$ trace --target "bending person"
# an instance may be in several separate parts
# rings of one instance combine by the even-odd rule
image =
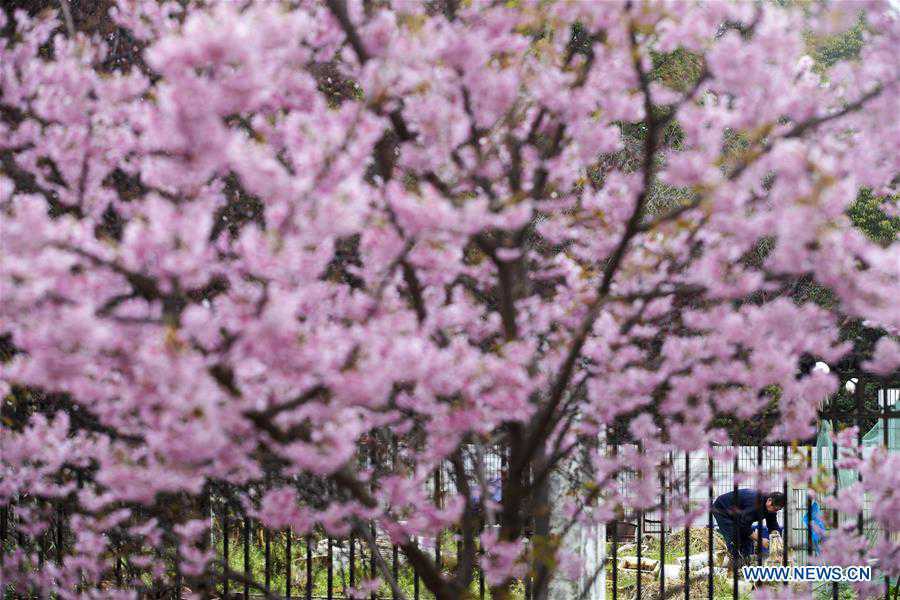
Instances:
[[[762,521],[765,525],[765,538],[770,533],[782,531],[775,515],[786,505],[785,494],[776,491],[766,494],[750,489],[739,489],[719,496],[713,503],[711,510],[719,531],[725,542],[732,559],[732,564],[738,567],[749,557],[753,555],[758,545],[765,549],[768,545],[768,540],[763,540],[763,544],[757,544],[757,536],[753,529],[756,524]]]

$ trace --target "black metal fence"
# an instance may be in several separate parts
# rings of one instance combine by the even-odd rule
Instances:
[[[625,512],[606,526],[605,568],[598,574],[607,598],[635,600],[673,598],[741,598],[750,593],[737,570],[725,566],[709,506],[718,495],[744,487],[782,491],[787,498],[787,509],[781,514],[784,548],[778,560],[783,566],[809,564],[815,550],[809,489],[792,485],[787,475],[791,465],[821,461],[837,475],[837,454],[818,456],[812,440],[802,445],[754,445],[722,448],[720,453],[668,453],[657,458],[660,466],[659,496],[652,509]],[[307,599],[396,598],[397,593],[386,585],[353,595],[360,584],[379,575],[379,568],[388,568],[406,596],[415,600],[432,598],[396,546],[373,529],[365,544],[359,537],[298,536],[289,531],[273,531],[262,526],[213,493],[205,507],[212,524],[209,544],[224,567],[208,586],[218,598],[278,597]],[[30,535],[15,503],[0,508],[0,559],[13,551],[35,554],[37,570],[49,560],[61,564],[70,544],[65,505],[43,504],[39,508],[53,525],[37,535]],[[841,425],[863,424],[860,432],[881,420],[883,427],[883,446],[889,446],[889,432],[900,416],[900,390],[878,390],[875,402],[865,396],[870,388],[859,381],[853,407],[827,405],[820,415]],[[180,598],[186,590],[178,578],[172,586],[152,577],[145,568],[113,556],[107,586],[118,588],[138,583],[143,597]],[[458,554],[452,531],[436,540],[420,540],[420,547],[429,548],[438,564],[452,569]],[[866,511],[859,515],[840,515],[825,505],[824,516],[830,528],[852,518],[872,536],[887,535],[873,530]],[[477,571],[470,593],[481,600],[490,596],[482,571]],[[486,458],[486,469],[500,477],[504,471],[503,458],[499,453]],[[627,506],[633,475],[621,474],[619,491]],[[448,489],[450,478],[439,472],[432,483],[436,490]],[[4,597],[29,597],[28,592],[3,585]],[[531,581],[526,577],[519,586],[522,599],[531,600]],[[702,513],[700,520],[672,516],[693,511]],[[839,584],[829,584],[831,597],[838,599]],[[885,580],[885,596],[887,600],[893,582]],[[177,572],[177,557],[168,559]],[[765,558],[758,552],[756,558],[760,565]],[[623,448],[610,444],[611,453]]]
[[[717,533],[712,513],[707,509],[719,495],[742,488],[753,488],[765,492],[782,491],[788,504],[778,517],[783,529],[783,550],[778,557],[766,558],[758,542],[753,560],[758,564],[798,565],[815,564],[817,537],[824,532],[815,531],[810,515],[814,500],[807,486],[793,486],[788,475],[793,466],[819,466],[837,482],[839,460],[836,445],[818,446],[813,438],[800,445],[767,446],[763,440],[754,445],[720,448],[721,452],[669,453],[656,457],[656,463],[663,465],[658,496],[651,510],[626,511],[621,519],[607,526],[609,565],[606,572],[606,598],[634,600],[672,598],[748,598],[752,587],[742,577]],[[864,433],[880,422],[880,445],[896,450],[900,423],[900,388],[875,387],[857,379],[852,398],[827,402],[819,418],[836,423],[837,429],[857,424],[860,444]],[[868,499],[859,515],[845,515],[829,507],[827,498],[819,498],[824,522],[831,531],[849,521],[855,521],[858,530],[872,540],[887,535],[870,519],[871,507]],[[841,587],[837,582],[818,585],[817,596],[838,599]],[[637,475],[627,473],[620,477],[619,494],[627,500],[630,485]],[[888,600],[892,591],[895,598],[898,584],[881,575],[884,580],[884,599]],[[689,519],[685,514],[698,507],[705,515],[700,519]],[[680,524],[674,527],[671,521],[673,512],[681,513]],[[675,502],[685,505],[673,511]],[[612,447],[611,452],[621,451],[621,447]]]
[[[260,526],[248,517],[233,517],[224,512],[213,516],[213,533],[216,550],[226,565],[232,565],[241,578],[222,576],[215,588],[222,598],[249,598],[255,595],[249,582],[262,582],[262,594],[304,599],[385,598],[397,598],[396,594],[386,586],[366,594],[351,595],[351,591],[362,581],[374,579],[379,574],[372,548],[356,537],[339,538],[313,535],[298,537],[288,530],[276,532]],[[373,531],[377,550],[388,565],[394,580],[409,583],[408,598],[427,598],[431,596],[423,588],[417,574],[402,561],[399,549]],[[483,596],[485,588],[484,577],[479,573],[477,584]],[[435,560],[441,562],[441,548],[432,544]]]
[[[395,581],[401,582],[405,597],[418,600],[434,598],[421,583],[419,575],[402,559],[398,548],[372,528],[368,542],[356,536],[332,537],[321,532],[310,535],[298,535],[290,530],[271,530],[246,514],[233,512],[227,504],[211,497],[209,505],[211,547],[222,566],[207,584],[214,597],[225,598],[279,597],[312,600],[375,599],[398,598],[397,594],[386,585],[364,593],[354,590],[358,585],[381,575],[375,562],[379,559],[386,563]],[[61,564],[73,541],[69,532],[64,509],[60,507],[49,528],[37,535],[28,535],[26,523],[14,503],[0,508],[0,539],[4,553],[16,551],[34,555],[36,559],[34,566],[35,576],[48,560]],[[190,590],[179,575],[166,579],[154,578],[150,570],[116,556],[115,544],[111,542],[110,565],[107,579],[100,584],[100,589],[133,589],[146,598],[183,598]],[[438,539],[421,540],[420,547],[429,549],[438,565],[447,568],[452,567],[457,554],[453,537],[448,531]],[[3,582],[3,598],[29,598],[42,596],[32,591],[12,588]],[[477,569],[471,592],[481,598],[488,597],[483,572]],[[178,573],[177,557],[174,552],[155,556],[170,573]],[[40,503],[32,499],[20,499],[20,505],[27,502],[32,509]],[[374,547],[380,556],[375,556],[371,542],[374,538]]]

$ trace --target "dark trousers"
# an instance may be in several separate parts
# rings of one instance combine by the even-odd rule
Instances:
[[[739,532],[737,523],[732,519],[725,515],[714,512],[713,515],[719,532],[726,544],[728,550],[732,557],[739,557]]]
[[[735,563],[740,564],[753,556],[756,552],[756,546],[753,541],[748,532],[742,531],[738,523],[727,515],[713,509],[713,516],[715,520],[719,531],[725,542],[730,555]]]

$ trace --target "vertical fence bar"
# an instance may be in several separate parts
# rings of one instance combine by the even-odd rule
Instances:
[[[249,516],[245,516],[243,526],[243,561],[244,581],[243,590],[244,600],[249,600],[249,583],[251,578],[250,567],[250,538],[251,520]]]
[[[442,483],[441,478],[441,469],[440,464],[434,474],[434,484],[435,488],[434,499],[435,505],[437,509],[441,509],[441,487]],[[442,565],[441,548],[441,531],[438,531],[435,540],[434,554],[436,567],[440,571]]]
[[[714,493],[713,464],[712,449],[710,446],[707,451],[708,485],[708,500],[709,504],[708,521],[708,600],[713,600],[714,592],[714,581],[713,577],[714,561],[714,555],[713,551],[714,545],[714,528],[712,508],[714,500]]]
[[[642,556],[642,544],[643,514],[642,510],[638,510],[637,513],[636,535],[637,547],[637,566],[638,564],[636,587],[636,599],[640,600],[642,596],[642,575],[644,566]]]
[[[636,600],[641,600],[642,596],[642,579],[643,569],[642,546],[644,522],[644,514],[642,509],[637,511],[636,543],[637,541],[637,561],[638,565],[636,587]],[[639,453],[643,455],[643,446],[639,441],[637,444]],[[642,473],[637,474],[642,478]]]
[[[352,537],[350,537],[349,544],[349,585],[352,589],[355,585],[355,566],[356,568],[355,559],[355,539]]]
[[[612,544],[612,600],[618,600],[618,530],[618,514],[616,514],[615,519],[612,524],[612,535],[613,539]],[[617,463],[619,450],[618,435],[614,425],[613,433],[614,439],[612,451]],[[616,493],[618,493],[618,487],[619,473],[616,469]],[[616,463],[615,468],[619,466]]]
[[[838,461],[838,451],[836,442],[837,424],[837,419],[834,418],[831,429],[831,443],[832,465],[832,472],[834,480],[834,494],[836,497],[839,490],[839,483],[837,463]],[[839,518],[838,511],[832,506],[832,525],[834,530],[837,531],[839,526]],[[838,600],[839,594],[839,584],[836,582],[832,582],[832,600]],[[833,402],[829,402],[829,408],[833,409]]]
[[[292,592],[292,530],[289,526],[285,532],[285,547],[286,569],[285,592],[285,596],[287,600],[291,600]]]
[[[505,489],[508,473],[508,462],[510,447],[509,441],[505,438],[500,444],[500,485],[501,489]]]
[[[732,573],[732,594],[733,600],[738,600],[738,576],[739,564],[741,561],[741,548],[737,547],[739,540],[733,540],[734,551],[731,557]],[[738,456],[741,451],[741,446],[737,446],[737,451],[733,459],[733,468],[732,479],[734,498],[736,503],[738,496],[738,486],[737,481],[739,465]]]
[[[690,590],[691,586],[690,575],[690,566],[691,522],[686,520],[684,528],[685,544],[684,542],[685,564],[685,583],[684,596],[685,600],[690,600]],[[690,514],[691,510],[690,459],[690,450],[685,450],[685,463],[684,470],[686,513]],[[710,569],[713,565],[709,565]]]
[[[4,555],[3,548],[6,542],[8,527],[9,510],[8,505],[3,505],[0,509],[0,566],[2,566],[4,561]]]
[[[202,491],[201,508],[209,527],[209,535],[205,536],[204,548],[208,548],[215,555],[216,550],[215,541],[216,530],[215,529],[215,516],[211,486],[205,485]],[[174,549],[174,566],[176,578],[175,579],[176,590],[175,595],[176,600],[182,600],[183,592],[183,583],[181,557],[180,549],[176,546]],[[215,593],[216,587],[216,580],[212,569],[209,569],[204,582],[207,588],[206,594],[211,595]]]
[[[659,473],[660,490],[661,494],[660,519],[660,565],[659,598],[665,598],[665,548],[666,538],[665,534],[666,528],[666,514],[667,504],[666,481],[665,471],[666,467],[666,463],[664,458],[662,467]],[[671,453],[668,458],[671,462]]]
[[[479,600],[485,600],[485,595],[486,591],[484,571],[483,568],[478,567]],[[484,554],[483,548],[479,547],[478,553],[482,558]]]
[[[863,423],[863,409],[864,411],[863,397],[865,382],[861,374],[855,392],[855,403],[856,413],[855,424],[857,428],[857,441],[858,447],[861,452],[863,435],[862,431]],[[864,523],[863,507],[861,507],[857,517],[857,524],[858,534],[863,535]],[[861,472],[857,470],[858,481],[862,480]]]
[[[306,580],[305,584],[306,600],[312,600],[313,586],[313,569],[312,540],[312,536],[308,534],[305,539],[306,543],[306,559],[305,570]]]
[[[43,570],[45,559],[45,555],[47,551],[47,531],[45,530],[38,535],[38,557],[39,567]]]
[[[457,529],[456,532],[456,540],[455,544],[456,556],[456,562],[458,566],[459,564],[460,558],[463,554],[462,543],[462,534],[461,530]]]
[[[888,403],[889,389],[885,388],[880,391],[881,408],[883,431],[883,443],[885,448],[889,450],[889,430]],[[890,592],[890,578],[887,574],[885,577],[885,592],[884,599],[888,600]],[[884,533],[885,540],[890,540],[890,535],[885,528]],[[900,590],[900,578],[897,579],[897,590]],[[897,594],[895,591],[895,599]]]
[[[420,600],[420,581],[418,571],[414,570],[413,579],[413,586],[414,600]]]
[[[441,469],[442,465],[439,463],[437,470],[435,472],[434,477],[435,495],[434,500],[436,508],[440,509],[442,504],[442,484]],[[435,538],[434,551],[434,556],[436,569],[440,572],[442,568],[442,564],[441,541],[442,531],[438,530]],[[526,600],[528,597],[527,588],[526,590]]]
[[[764,513],[767,509],[765,505],[765,500],[763,500],[762,512],[758,512],[757,528],[756,561],[758,566],[762,566],[762,557],[763,539],[762,532]],[[763,449],[761,440],[757,440],[757,473],[756,478],[757,482],[762,482]],[[768,493],[760,489],[758,484],[756,492]]]
[[[376,566],[377,540],[377,534],[375,529],[374,522],[370,522],[370,530],[372,542],[369,555],[369,566],[368,573],[370,581],[374,581],[376,576]],[[369,450],[368,457],[372,475],[370,483],[374,491],[374,484],[376,471],[378,462],[377,457],[377,453],[376,438],[377,432],[373,431],[369,439]],[[374,589],[370,594],[370,600],[376,600],[376,592]],[[360,547],[360,552],[363,553],[363,545],[361,542]]]
[[[618,555],[618,517],[612,523],[612,571],[611,575],[612,585],[612,600],[617,600],[617,595]]]
[[[400,468],[398,457],[398,440],[396,432],[392,432],[391,437],[391,466],[395,476],[400,473]],[[395,582],[399,584],[400,579],[399,574],[399,550],[397,544],[392,544],[392,576]],[[395,590],[396,586],[392,586],[392,600],[397,600],[397,595]]]
[[[333,566],[334,561],[333,558],[333,539],[329,536],[327,539],[327,558],[326,585],[327,589],[326,591],[328,598],[332,598],[334,591]]]
[[[223,540],[223,561],[224,565],[223,572],[223,598],[227,600],[229,597],[229,582],[230,560],[230,538],[228,511],[227,504],[223,508],[222,520]]]
[[[55,544],[56,563],[61,567],[63,560],[64,528],[65,509],[61,501],[57,507],[56,537]],[[5,538],[5,533],[0,539],[0,553],[2,553],[2,542]]]
[[[812,483],[811,478],[807,485],[805,500],[806,504],[806,564],[809,565],[812,563],[813,550],[812,535],[812,521],[811,517],[812,503],[810,491],[810,487]],[[806,458],[807,466],[807,470],[811,472],[812,466],[812,460],[813,446],[809,446]]]
[[[83,473],[81,469],[77,469],[75,472],[76,476],[76,489],[80,490],[83,489],[84,482],[84,478]],[[81,588],[80,581],[76,589],[80,592]],[[133,565],[129,562],[129,566],[133,571]]]
[[[378,552],[375,526],[373,524],[370,526],[373,543],[370,552],[369,578],[374,580],[376,576],[376,566],[377,568],[376,553]],[[374,590],[370,596],[370,600],[376,600],[376,593]]]
[[[787,478],[788,459],[787,442],[782,442],[782,492],[785,498],[785,510],[783,534],[783,541],[782,566],[787,566],[789,561],[790,543],[790,515],[791,505],[788,487]],[[782,586],[787,586],[788,582],[785,580]]]
[[[24,550],[25,546],[25,539],[24,534],[20,528],[16,527],[17,520],[14,515],[14,520],[15,536],[17,545]]]

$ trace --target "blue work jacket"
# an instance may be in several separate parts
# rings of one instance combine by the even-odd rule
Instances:
[[[765,507],[766,496],[758,491],[749,489],[739,489],[719,496],[714,502],[713,507],[714,513],[721,517],[729,518],[734,521],[743,534],[749,534],[754,524],[760,521],[764,522],[769,531],[781,531],[775,513],[769,512]]]

